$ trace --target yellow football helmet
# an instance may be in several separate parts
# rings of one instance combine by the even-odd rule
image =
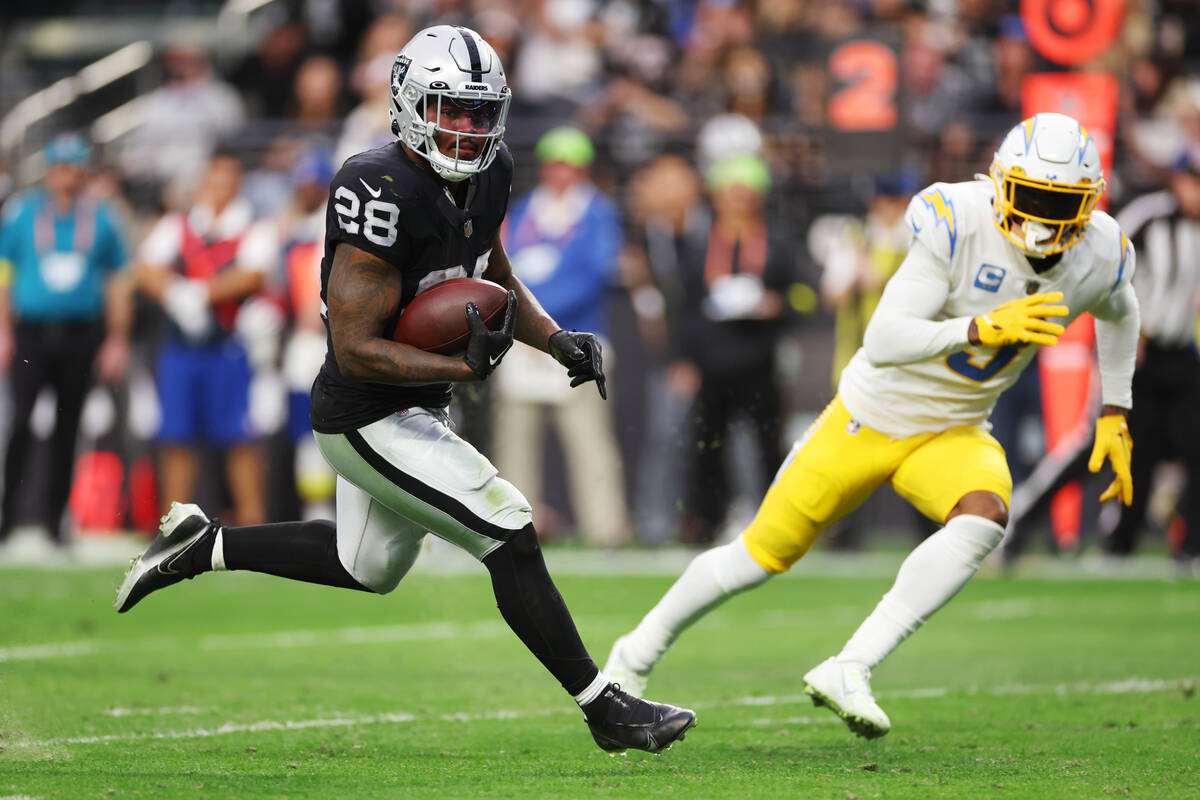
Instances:
[[[1034,256],[1043,257],[1064,251],[1079,241],[1086,231],[1092,213],[1105,185],[1097,143],[1074,118],[1058,113],[1041,113],[1023,121],[1009,132],[995,154],[989,174],[995,188],[994,220],[999,229],[1017,246]]]

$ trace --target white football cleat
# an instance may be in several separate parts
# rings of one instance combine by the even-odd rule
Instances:
[[[624,692],[635,697],[643,698],[649,678],[650,669],[639,671],[633,668],[624,656],[624,648],[628,635],[617,638],[611,650],[607,661],[602,671],[610,681],[619,685]]]
[[[869,739],[878,738],[887,734],[891,728],[889,718],[874,700],[870,687],[870,669],[863,664],[851,662],[839,662],[833,656],[812,669],[804,676],[805,685],[804,692],[812,697],[814,705],[827,707],[840,717],[856,735]]]
[[[198,544],[214,538],[221,527],[216,520],[210,520],[197,505],[172,502],[169,512],[162,517],[158,535],[144,552],[133,560],[118,591],[114,606],[119,613],[125,613],[149,593],[193,577],[208,568],[197,569],[192,562],[193,551]]]

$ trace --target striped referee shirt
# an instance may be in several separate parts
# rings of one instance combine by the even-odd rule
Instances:
[[[1183,216],[1171,191],[1165,190],[1137,197],[1116,216],[1122,229],[1134,245],[1137,253],[1137,270],[1132,281],[1140,304],[1142,336],[1160,345],[1183,347],[1195,344],[1198,309],[1200,305],[1200,221]]]

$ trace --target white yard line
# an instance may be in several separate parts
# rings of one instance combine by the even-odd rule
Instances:
[[[180,730],[125,733],[91,736],[67,737],[41,740],[5,741],[5,747],[18,748],[41,748],[79,744],[98,744],[120,741],[194,739],[241,733],[272,731],[288,731],[332,727],[353,727],[383,724],[398,724],[416,722],[468,722],[523,719],[566,713],[569,709],[549,711],[518,712],[505,710],[480,714],[473,714],[464,712],[420,717],[406,712],[385,713],[374,715],[347,715],[304,720],[264,720],[251,723],[223,723],[215,727]]]
[[[141,708],[123,708],[119,707],[106,709],[102,712],[108,716],[117,717],[138,716],[194,715],[214,712],[220,710],[216,707],[177,706],[177,707]]]
[[[12,661],[33,661],[93,654],[107,648],[106,642],[99,640],[91,641],[83,641],[52,643],[8,647],[0,648],[0,663]]]
[[[304,720],[264,720],[251,723],[225,722],[214,727],[57,738],[37,740],[9,740],[4,743],[5,748],[15,749],[97,744],[128,741],[198,739],[232,734],[300,730],[331,727],[357,727],[386,724],[520,720],[572,713],[572,709],[564,704],[558,708],[527,711],[502,710],[480,714],[463,712],[420,716],[405,712],[384,713],[372,715],[347,714]],[[959,689],[936,687],[878,692],[880,699],[935,699],[953,695],[1068,695],[1146,693],[1177,690],[1186,683],[1194,683],[1197,678],[1159,679],[1132,677],[1115,682],[1028,685],[1012,684],[988,688],[970,687]],[[811,698],[804,694],[746,697],[691,704],[698,709],[749,707],[772,707],[811,703]],[[817,724],[837,721],[835,717],[822,715],[817,717],[798,716],[781,719],[758,718],[750,722],[755,725],[790,724]]]
[[[408,714],[382,714],[369,716],[277,721],[268,720],[245,724],[225,723],[213,728],[200,728],[184,730],[112,734],[107,735],[70,737],[32,741],[17,741],[5,743],[9,747],[48,747],[75,744],[99,744],[108,742],[165,739],[189,739],[250,732],[297,730],[312,728],[357,726],[384,723],[412,722],[414,718]]]

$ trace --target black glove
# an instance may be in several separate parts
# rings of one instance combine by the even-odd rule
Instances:
[[[500,362],[512,345],[515,325],[516,292],[509,290],[503,326],[499,331],[491,331],[480,317],[476,303],[468,302],[465,307],[470,334],[463,360],[474,371],[481,381],[486,379]]]
[[[607,400],[605,375],[603,369],[601,345],[596,336],[590,333],[560,330],[549,337],[549,352],[559,363],[568,368],[568,374],[571,379],[571,387],[575,387],[588,381],[595,380],[601,397]]]

